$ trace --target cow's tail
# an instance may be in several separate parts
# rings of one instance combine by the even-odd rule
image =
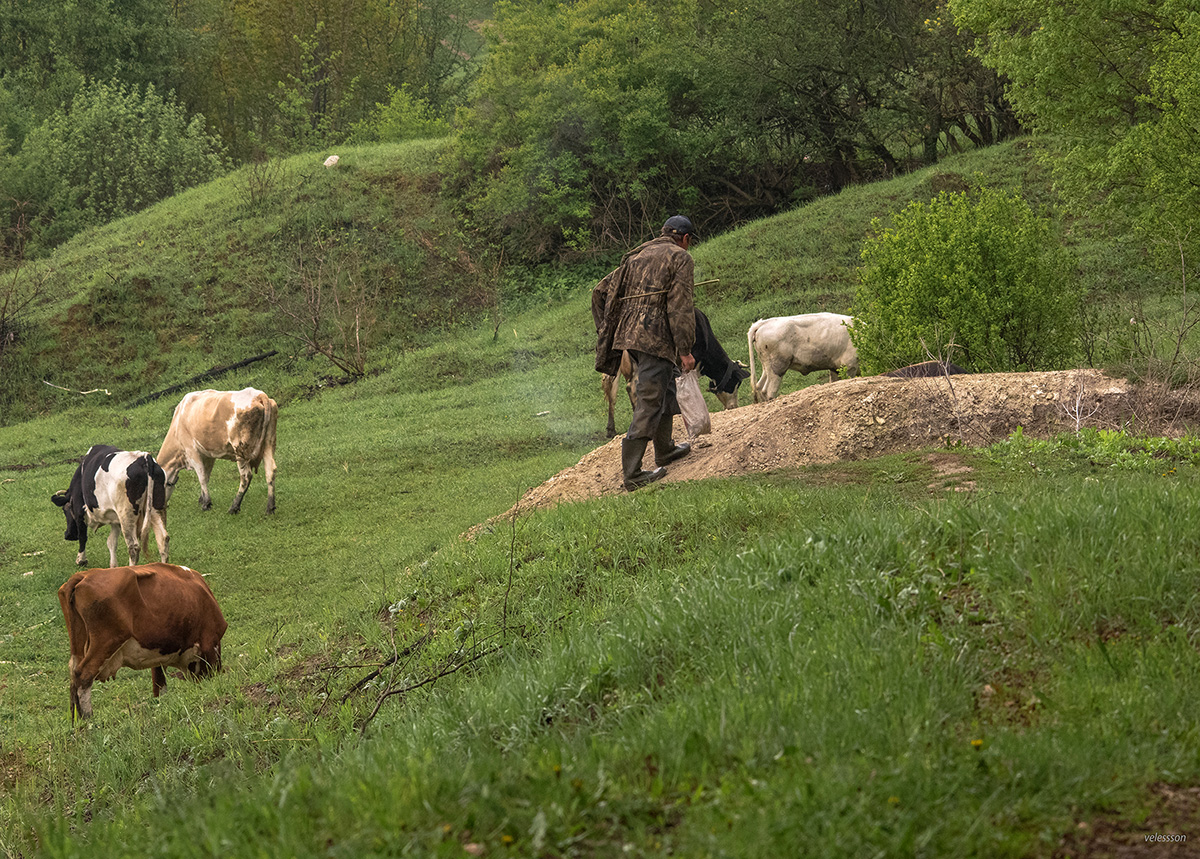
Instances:
[[[244,413],[243,440],[248,443],[246,449],[236,452],[240,459],[245,459],[256,472],[267,450],[274,450],[276,440],[277,404],[264,394],[255,398],[253,406]]]
[[[149,484],[149,499],[151,508],[164,513],[166,505],[166,479],[164,470],[153,457],[148,456]]]
[[[76,653],[85,642],[86,636],[86,629],[75,607],[75,590],[84,577],[82,572],[73,575],[59,588],[58,595],[68,633],[68,638],[72,653]]]
[[[754,402],[760,401],[760,392],[755,365],[755,337],[758,325],[762,320],[758,320],[749,327],[748,332],[749,370],[750,374],[749,379],[752,389]]]
[[[63,614],[68,636],[70,655],[70,705],[72,721],[79,715],[78,689],[76,685],[75,670],[86,651],[88,640],[87,628],[75,605],[75,593],[77,586],[84,580],[84,572],[73,574],[59,589],[58,595]]]

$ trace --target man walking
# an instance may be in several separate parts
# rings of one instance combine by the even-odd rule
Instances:
[[[617,373],[623,349],[629,352],[634,373],[634,399],[631,426],[622,441],[622,478],[625,489],[631,491],[666,476],[664,465],[690,453],[690,444],[675,445],[672,436],[673,416],[680,413],[676,395],[676,368],[688,371],[696,365],[691,353],[695,336],[695,318],[693,301],[694,263],[688,251],[695,230],[689,219],[678,214],[666,220],[660,236],[626,253],[619,266],[602,280],[593,291],[592,308],[597,330],[596,370],[613,376]],[[640,467],[649,442],[653,441],[656,468],[648,472]]]

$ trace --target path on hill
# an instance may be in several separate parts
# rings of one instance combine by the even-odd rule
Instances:
[[[1133,425],[1141,433],[1177,436],[1200,418],[1198,403],[1177,393],[1135,388],[1125,380],[1108,377],[1096,369],[1045,372],[959,375],[932,379],[898,379],[876,376],[810,386],[768,403],[754,404],[712,414],[712,433],[701,438],[710,443],[670,466],[664,483],[728,476],[845,460],[858,460],[885,454],[961,443],[975,448],[1001,440],[1021,426],[1026,434],[1041,438],[1082,427],[1119,428]],[[620,437],[585,455],[578,463],[528,491],[509,513],[620,492]],[[676,441],[683,439],[682,423],[676,418]]]

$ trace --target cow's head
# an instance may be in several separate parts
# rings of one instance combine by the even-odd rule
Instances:
[[[725,410],[737,408],[738,404],[738,392],[737,388],[728,393],[717,389],[715,385],[710,385],[710,393],[714,394]]]
[[[53,503],[63,509],[67,525],[64,539],[68,541],[74,541],[79,539],[81,523],[81,511],[77,510],[75,505],[71,503],[71,497],[65,489],[50,496]]]
[[[709,390],[721,403],[724,409],[732,409],[738,407],[738,390],[741,382],[750,376],[748,369],[739,361],[733,361],[725,378],[720,386],[715,382],[710,382]]]
[[[222,666],[221,653],[221,644],[219,639],[211,649],[205,650],[198,642],[195,646],[198,654],[198,659],[188,664],[187,669],[190,674],[199,679],[221,671]]]

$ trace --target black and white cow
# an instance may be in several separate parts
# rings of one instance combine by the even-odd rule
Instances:
[[[716,338],[708,319],[702,311],[696,308],[696,338],[692,353],[695,358],[701,374],[710,379],[709,391],[714,394],[726,409],[736,408],[738,404],[738,389],[742,381],[750,377],[750,372],[741,363],[731,359]]]
[[[709,391],[714,394],[726,410],[738,407],[738,386],[751,374],[742,364],[730,358],[715,336],[707,316],[700,309],[695,308],[696,334],[692,353],[700,373],[710,380]],[[605,374],[602,378],[602,390],[608,406],[607,436],[611,438],[616,435],[614,414],[619,376],[610,376]],[[623,353],[619,373],[626,379],[628,392],[632,403],[633,394],[631,386],[632,368],[628,353]]]
[[[79,548],[76,564],[86,565],[86,546],[89,528],[95,530],[106,524],[111,526],[108,541],[111,568],[118,565],[116,552],[118,528],[123,535],[132,565],[137,564],[151,528],[153,528],[161,561],[167,563],[169,539],[165,524],[166,493],[164,472],[150,454],[142,451],[124,451],[109,445],[94,445],[83,457],[72,478],[68,489],[54,494],[50,499],[63,510],[67,524],[64,538],[69,541],[78,540]]]

